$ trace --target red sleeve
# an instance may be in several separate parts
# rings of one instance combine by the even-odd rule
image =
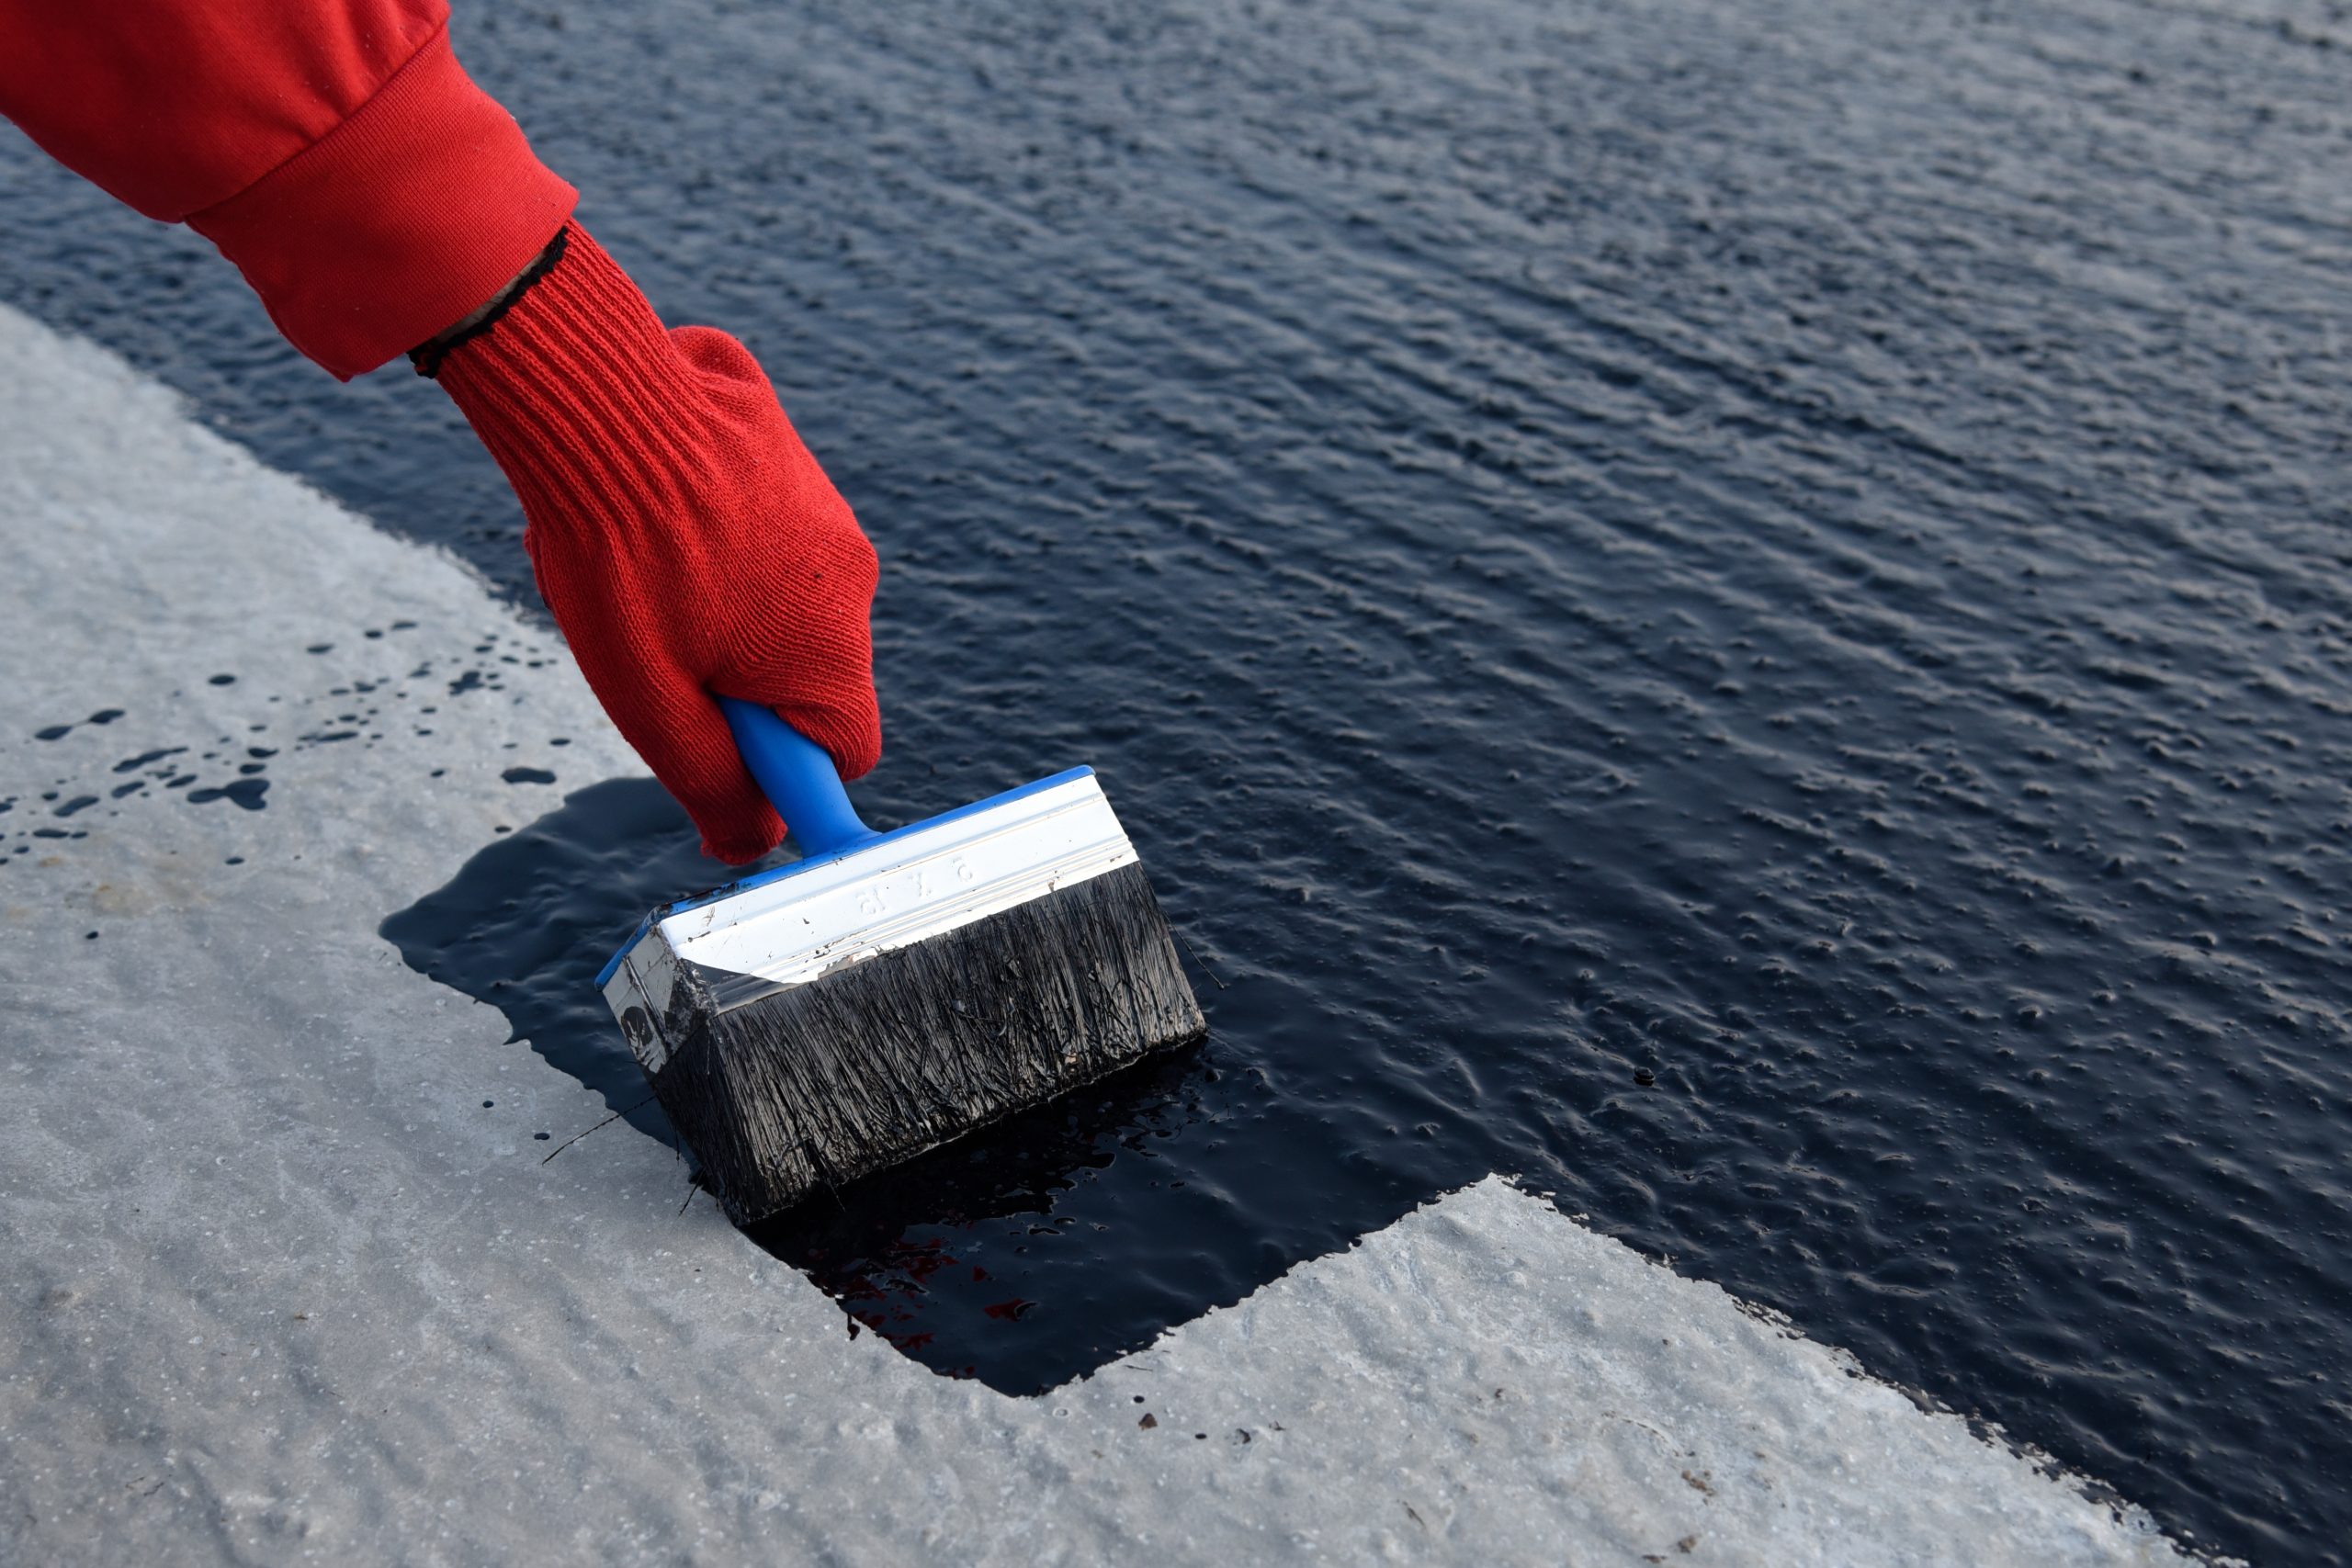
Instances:
[[[534,157],[514,120],[465,75],[447,42],[446,0],[0,0],[0,111],[58,160],[153,219],[189,223],[239,266],[288,340],[341,379],[372,369],[462,319],[521,270],[569,219],[577,193]]]

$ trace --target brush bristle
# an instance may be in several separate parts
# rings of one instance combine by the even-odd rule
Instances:
[[[748,1224],[795,1202],[813,1190],[891,1165],[1126,1065],[1148,1052],[1199,1039],[1206,1026],[1142,866],[1130,863],[944,933],[721,1012],[690,964],[672,996],[663,1035],[683,1043],[653,1080],[662,1106],[702,1162],[703,1180],[735,1221]]]

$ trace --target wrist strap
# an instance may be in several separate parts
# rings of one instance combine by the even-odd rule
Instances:
[[[407,351],[418,376],[435,378],[449,351],[489,332],[529,289],[549,274],[565,254],[572,227],[568,221],[533,262],[475,319],[457,330]]]

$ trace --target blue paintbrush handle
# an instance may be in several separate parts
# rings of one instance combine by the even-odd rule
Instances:
[[[817,856],[849,849],[878,836],[858,818],[829,754],[765,706],[721,695],[718,699],[747,767],[807,855]]]

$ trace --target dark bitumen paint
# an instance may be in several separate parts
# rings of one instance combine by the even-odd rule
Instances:
[[[1153,1258],[1143,1236],[1121,1230],[1099,1250],[1032,1249],[1031,1236],[1055,1236],[1054,1197],[1119,1169],[1148,1184],[1156,1144],[1204,1113],[1201,1092],[1222,1079],[1201,1049],[1186,1049],[1144,1062],[885,1174],[848,1186],[754,1227],[750,1234],[835,1294],[854,1316],[941,1370],[967,1373],[1021,1393],[1085,1371],[1205,1306],[1186,1256],[1216,1246],[1215,1236],[1161,1237],[1168,1254]],[[675,1143],[594,982],[611,945],[652,906],[690,893],[725,869],[701,856],[693,827],[668,795],[648,781],[618,780],[577,791],[540,820],[478,852],[449,885],[386,921],[382,932],[421,973],[503,1010],[518,1039],[594,1091],[640,1132]],[[984,1258],[1015,1283],[1057,1303],[1058,1321],[1005,1329],[986,1310],[1007,1298]]]
[[[680,808],[650,781],[616,779],[572,793],[557,810],[479,852],[450,884],[384,922],[382,932],[411,964],[437,981],[502,1009],[518,1039],[593,1090],[639,1130],[668,1142],[671,1131],[593,981],[613,945],[654,904],[724,876],[724,869],[700,856],[697,839]]]
[[[911,1354],[1033,1387],[1495,1168],[1520,1172],[1598,1225],[2113,1483],[2199,1540],[2263,1561],[2345,1562],[2352,1528],[2352,1216],[2346,1212],[2352,556],[2346,528],[2345,27],[2324,5],[1709,3],[1665,8],[1529,0],[849,6],[594,3],[552,10],[458,6],[460,52],[584,194],[582,216],[674,319],[726,324],[755,349],[886,562],[875,625],[890,749],[860,806],[899,821],[1079,761],[1098,766],[1176,921],[1210,968],[1211,1041],[1180,1078],[1071,1134],[1075,1166],[999,1178],[1017,1150],[981,1151],[976,1201],[927,1162],[828,1245],[830,1280],[878,1280]],[[14,141],[0,148],[0,297],[114,346],[186,392],[201,418],[397,531],[447,545],[522,592],[514,504],[444,399],[401,370],[338,388],[297,362],[203,242],[111,209]],[[551,1055],[609,1030],[593,993],[539,998],[657,902],[709,879],[675,819],[587,790],[530,833],[577,884],[494,897],[467,970]],[[932,1240],[996,1292],[965,1298]]]
[[[269,786],[268,780],[246,776],[221,785],[191,790],[186,798],[192,804],[204,804],[225,799],[246,810],[265,810],[266,804],[265,797]]]
[[[59,724],[45,727],[34,732],[34,739],[43,741],[61,740],[79,727],[74,724]],[[124,710],[108,708],[95,713],[80,723],[91,726],[105,726],[122,716]]]

